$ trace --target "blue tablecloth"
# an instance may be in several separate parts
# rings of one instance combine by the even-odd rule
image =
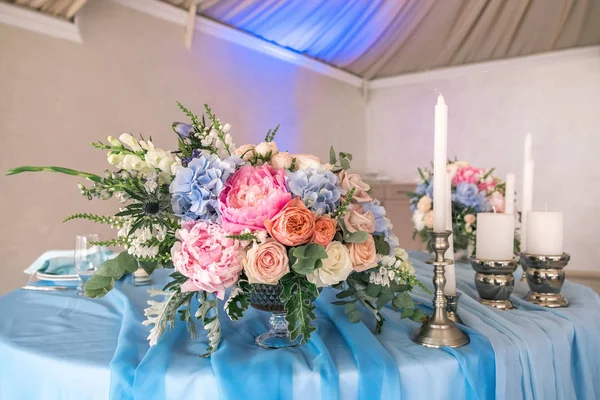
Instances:
[[[254,345],[254,338],[268,328],[268,314],[251,309],[242,321],[232,322],[222,315],[223,340],[219,349],[210,359],[197,358],[206,348],[206,338],[199,324],[199,339],[190,340],[182,323],[163,336],[157,346],[149,348],[146,341],[149,329],[141,325],[149,286],[134,286],[127,280],[119,281],[115,290],[99,301],[80,297],[73,292],[50,293],[17,290],[0,298],[0,399],[107,399],[177,399],[189,398],[208,399],[445,399],[600,399],[600,298],[591,289],[567,282],[562,291],[571,303],[568,309],[549,310],[522,301],[527,289],[525,283],[517,282],[513,301],[519,309],[503,312],[478,304],[471,266],[457,264],[458,287],[461,292],[460,313],[471,340],[470,345],[457,349],[428,349],[412,343],[409,335],[419,324],[401,319],[390,309],[384,311],[387,322],[381,335],[372,335],[373,320],[365,314],[367,323],[348,324],[342,308],[330,305],[335,293],[326,289],[317,301],[317,330],[308,345],[293,349],[265,350]],[[426,254],[410,253],[419,277],[431,288],[432,268],[424,263]],[[431,296],[416,291],[413,297],[427,313],[431,311]],[[158,271],[153,278],[158,288],[166,281],[166,271]]]

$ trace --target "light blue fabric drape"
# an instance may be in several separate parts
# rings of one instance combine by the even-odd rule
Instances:
[[[146,341],[149,329],[141,325],[148,287],[135,287],[127,280],[120,281],[113,292],[101,300],[83,299],[73,292],[49,293],[18,290],[0,298],[0,399],[106,399],[108,393],[112,399],[178,399],[188,397],[207,399],[337,399],[594,399],[600,397],[600,298],[588,288],[567,282],[562,290],[571,303],[567,309],[549,310],[519,300],[526,294],[526,286],[518,281],[513,300],[519,309],[503,312],[479,304],[473,282],[473,272],[469,266],[457,264],[458,287],[461,292],[460,313],[472,343],[458,349],[427,349],[411,342],[409,335],[419,324],[401,319],[390,309],[383,310],[387,321],[382,334],[377,336],[370,333],[375,323],[365,314],[366,323],[349,324],[342,308],[330,305],[336,296],[334,290],[324,290],[317,302],[317,330],[308,345],[293,349],[265,350],[254,345],[254,338],[268,328],[268,314],[250,309],[243,320],[233,322],[222,316],[223,340],[219,349],[210,359],[197,358],[206,348],[206,339],[198,323],[199,338],[191,341],[182,323],[163,336],[157,346],[149,348]],[[420,253],[410,253],[419,277],[431,288],[432,268],[424,263],[426,256]],[[412,296],[426,312],[431,312],[431,296],[419,291]],[[153,279],[158,288],[167,280],[167,271],[159,271]]]

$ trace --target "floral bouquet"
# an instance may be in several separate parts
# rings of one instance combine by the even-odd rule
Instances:
[[[10,170],[8,175],[29,171],[52,171],[86,178],[92,185],[79,184],[81,194],[89,198],[116,199],[123,205],[116,215],[74,214],[64,220],[83,219],[110,225],[118,231],[114,239],[97,243],[104,246],[122,246],[127,250],[101,265],[85,285],[85,296],[98,297],[106,295],[124,274],[135,272],[140,265],[149,275],[157,268],[174,268],[165,289],[150,291],[153,296],[164,295],[164,301],[149,300],[144,325],[153,325],[148,339],[153,346],[165,330],[173,325],[177,317],[185,323],[192,336],[196,335],[194,318],[201,320],[208,335],[207,356],[216,350],[220,341],[219,301],[229,297],[222,307],[232,320],[240,319],[249,305],[275,312],[278,317],[276,328],[256,341],[268,347],[273,336],[281,339],[275,347],[307,342],[315,327],[311,325],[320,288],[332,286],[339,291],[334,305],[342,306],[350,322],[358,322],[362,315],[359,303],[376,319],[376,332],[380,331],[385,320],[379,311],[388,303],[404,317],[420,320],[423,316],[407,292],[422,284],[416,279],[406,252],[400,248],[384,209],[368,192],[370,188],[358,175],[348,172],[352,155],[331,149],[329,163],[324,164],[315,156],[281,152],[273,140],[279,127],[267,132],[264,143],[235,147],[228,124],[222,124],[206,105],[206,117],[199,118],[178,103],[179,107],[190,118],[191,123],[174,123],[172,127],[177,136],[178,150],[173,152],[156,148],[152,140],[138,140],[129,134],[91,144],[108,152],[108,163],[115,167],[101,176],[60,167],[22,167]]]
[[[455,252],[466,254],[467,258],[472,255],[475,249],[476,227],[476,214],[480,212],[505,212],[505,182],[493,175],[494,169],[477,168],[464,161],[448,162],[447,169],[451,182],[453,243]],[[418,168],[419,176],[417,188],[414,193],[409,193],[411,209],[413,213],[412,219],[415,227],[413,238],[418,236],[424,244],[429,241],[428,231],[433,228],[433,171]],[[518,250],[518,240],[515,238],[515,245]]]

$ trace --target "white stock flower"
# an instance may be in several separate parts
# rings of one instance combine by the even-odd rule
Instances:
[[[424,227],[425,229],[425,223],[424,219],[425,215],[424,213],[418,210],[417,210],[413,213],[412,220],[413,221],[416,231],[421,231]]]
[[[119,140],[111,136],[108,136],[107,140],[109,143],[110,144],[115,147],[120,147],[122,144]]]
[[[124,157],[124,155],[119,153],[120,154],[111,153],[113,154],[109,154],[107,158],[109,164],[116,166],[123,161]]]
[[[260,144],[255,147],[255,152],[259,155],[265,157],[270,153],[270,156],[274,156],[278,153],[278,149],[276,143],[274,142],[261,142]]]
[[[346,279],[353,270],[349,250],[345,245],[338,241],[333,241],[327,245],[326,250],[328,257],[322,260],[322,267],[316,270],[312,273],[306,276],[308,281],[314,284],[318,287],[321,287],[334,285]]]
[[[119,140],[126,145],[131,148],[134,152],[141,151],[142,149],[137,140],[131,135],[127,133],[123,133],[125,134],[120,135]]]

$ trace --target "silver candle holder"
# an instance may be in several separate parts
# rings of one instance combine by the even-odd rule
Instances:
[[[473,256],[470,261],[473,268],[476,272],[474,279],[477,290],[480,297],[479,302],[485,305],[491,306],[501,310],[507,310],[516,308],[510,300],[514,287],[515,280],[513,274],[517,267],[518,263],[517,259],[498,261],[478,259]]]
[[[536,255],[525,253],[521,253],[520,257],[522,265],[526,266],[527,282],[531,291],[526,298],[527,301],[546,307],[551,308],[568,307],[568,301],[560,294],[565,278],[565,274],[564,269],[570,260],[570,255],[566,253],[554,256],[550,255]]]
[[[452,261],[444,259],[444,256],[449,247],[449,243],[448,239],[452,232],[446,231],[444,232],[431,232],[431,247],[435,254],[435,258],[426,262],[434,266],[434,275],[433,279],[434,287],[433,312],[431,317],[411,336],[412,340],[417,343],[427,347],[437,348],[445,346],[454,348],[463,346],[469,343],[469,338],[447,317],[446,302],[446,298],[444,295],[444,287],[446,282],[445,275],[445,266]]]

